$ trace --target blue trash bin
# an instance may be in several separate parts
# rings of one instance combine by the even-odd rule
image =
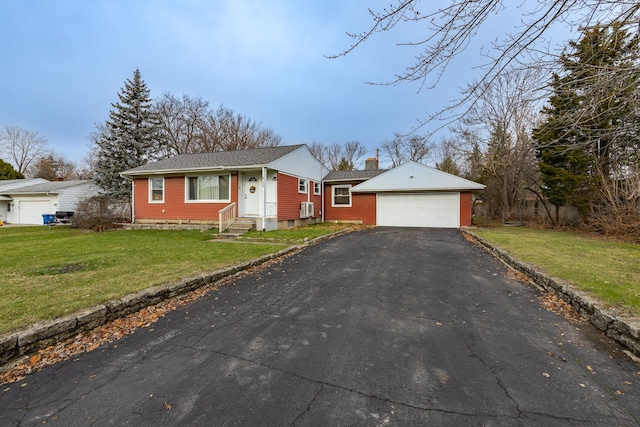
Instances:
[[[43,220],[44,225],[49,225],[55,223],[55,214],[42,214]]]

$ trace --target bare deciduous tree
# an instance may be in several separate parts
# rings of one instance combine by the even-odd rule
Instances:
[[[333,171],[342,170],[351,170],[356,169],[360,160],[366,153],[366,148],[360,141],[354,140],[344,144],[334,143],[327,145],[318,142],[314,142],[309,146],[310,150],[315,157],[326,166]]]
[[[420,38],[400,43],[405,46],[413,46],[421,51],[415,55],[416,60],[387,84],[397,84],[403,82],[419,82],[422,88],[431,88],[437,85],[442,75],[456,56],[465,51],[471,40],[481,29],[494,30],[492,47],[484,52],[484,63],[472,64],[482,69],[482,76],[462,94],[460,98],[424,120],[422,124],[438,119],[449,119],[453,121],[471,109],[497,77],[516,64],[522,64],[526,68],[542,62],[550,62],[550,56],[555,56],[548,48],[550,28],[556,24],[575,29],[596,24],[625,23],[637,22],[640,17],[640,3],[634,0],[586,0],[578,1],[556,0],[540,0],[533,2],[506,2],[502,0],[449,0],[448,5],[441,2],[422,2],[418,0],[399,0],[381,11],[369,10],[374,22],[366,31],[347,34],[355,40],[350,47],[340,53],[329,57],[334,58],[348,54],[377,33],[390,31],[402,24],[415,24],[424,27],[424,35]],[[520,16],[520,23],[513,32],[507,33],[486,27],[491,17],[507,13],[512,8],[516,8]]]
[[[393,138],[387,140],[382,143],[382,149],[391,162],[393,167],[400,165],[408,161],[413,161],[421,163],[426,161],[433,147],[428,141],[430,135],[420,135],[414,134],[408,135],[404,135],[400,133],[395,133]]]
[[[65,158],[62,154],[56,153],[52,153],[45,155],[36,160],[29,170],[28,176],[36,178],[43,178],[52,181],[60,179],[65,181],[70,180],[81,179],[76,164]]]
[[[281,138],[271,129],[262,127],[262,125],[221,105],[217,110],[210,110],[208,102],[198,97],[191,97],[185,94],[181,100],[166,92],[162,98],[155,103],[155,110],[161,124],[161,135],[167,155],[248,149],[276,146],[281,142]]]
[[[6,158],[13,163],[18,172],[25,175],[30,167],[47,149],[47,139],[38,132],[31,131],[14,126],[6,126],[3,131],[0,131],[0,153]]]
[[[169,93],[165,93],[160,99],[155,101],[154,108],[159,120],[161,136],[166,147],[167,154],[182,154],[191,153],[198,145],[198,139],[201,139],[206,116],[208,113],[208,102],[198,97],[194,98],[184,94],[182,100]]]
[[[526,71],[512,70],[497,77],[493,84],[483,83],[482,96],[461,122],[451,130],[458,135],[460,141],[466,141],[467,145],[458,145],[463,151],[462,156],[475,163],[468,166],[468,170],[481,167],[473,173],[487,186],[484,197],[488,203],[490,216],[505,220],[518,216],[526,198],[527,187],[535,188],[538,178],[538,171],[531,136],[531,129],[537,120],[536,101],[531,94],[537,86],[537,75],[534,70]]]

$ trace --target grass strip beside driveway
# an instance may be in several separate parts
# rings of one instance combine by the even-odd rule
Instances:
[[[91,233],[64,227],[18,227],[0,229],[0,334],[40,321],[70,314],[80,309],[103,303],[149,287],[212,271],[281,250],[287,245],[277,242],[263,244],[211,241],[211,233],[182,230],[144,230]]]
[[[640,246],[636,244],[615,242],[601,239],[588,234],[535,229],[519,227],[474,228],[474,233],[493,244],[506,250],[521,261],[535,266],[551,276],[569,281],[578,288],[588,292],[606,305],[629,311],[636,317],[640,317]]]

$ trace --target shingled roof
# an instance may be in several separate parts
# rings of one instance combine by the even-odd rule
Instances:
[[[266,165],[275,160],[304,146],[304,144],[299,145],[281,146],[244,150],[214,152],[210,153],[188,154],[179,155],[166,159],[151,163],[122,172],[122,175],[130,175],[158,173],[213,169],[241,167]]]
[[[356,170],[354,171],[334,171],[330,172],[326,177],[325,175],[324,181],[360,181],[367,180],[374,177],[386,172],[386,170]]]
[[[89,180],[78,180],[74,181],[55,181],[40,183],[11,190],[5,191],[5,194],[35,194],[52,193],[56,193],[64,189],[80,185],[90,184],[93,181]]]

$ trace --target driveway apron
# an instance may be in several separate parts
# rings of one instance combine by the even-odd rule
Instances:
[[[621,349],[588,325],[575,325],[541,307],[535,288],[510,278],[505,267],[455,230],[377,228],[350,233],[314,246],[244,276],[119,341],[31,375],[23,381],[0,388],[0,425],[131,426],[183,425],[215,426],[494,425],[640,425],[640,368],[623,354]]]

